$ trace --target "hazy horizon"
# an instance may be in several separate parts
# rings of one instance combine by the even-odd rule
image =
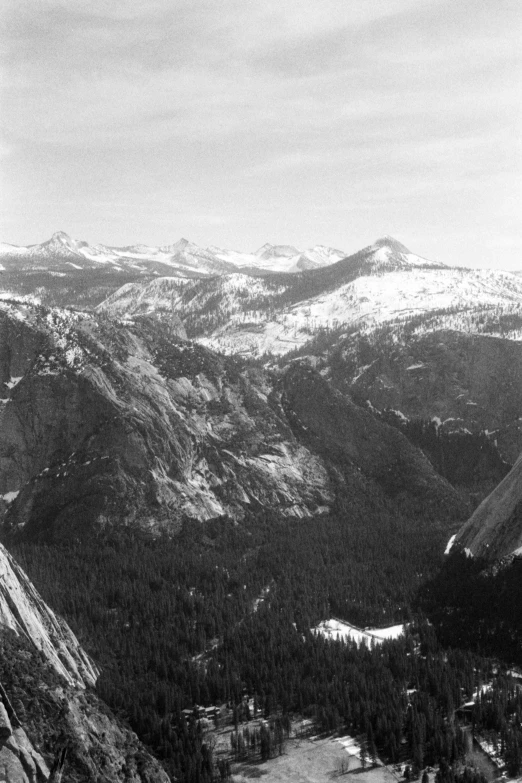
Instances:
[[[58,230],[93,244],[163,246],[185,237],[203,247],[214,245],[251,253],[267,242],[306,248],[320,243],[352,253],[389,234],[420,255],[448,264],[522,269],[520,219],[522,159],[520,152],[522,7],[514,0],[501,0],[494,4],[473,0],[385,0],[353,3],[261,0],[257,3],[154,0],[146,4],[137,0],[42,0],[37,5],[8,1],[0,13],[2,52],[0,173],[2,181],[0,240],[17,245],[40,244]]]

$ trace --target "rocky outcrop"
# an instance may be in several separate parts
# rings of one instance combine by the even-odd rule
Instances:
[[[0,628],[8,628],[29,640],[40,652],[57,673],[69,683],[81,686],[94,685],[99,672],[94,664],[84,652],[75,636],[66,623],[62,620],[47,606],[25,574],[0,543]]]
[[[300,432],[303,439],[314,451],[334,463],[352,482],[361,476],[369,483],[367,491],[374,495],[379,493],[395,502],[407,501],[410,511],[428,516],[432,513],[445,517],[465,514],[465,505],[455,490],[435,472],[426,457],[395,429],[376,420],[372,414],[356,405],[345,395],[336,390],[306,363],[293,363],[284,374],[282,384],[282,402],[295,429]]]
[[[0,494],[3,498],[8,527],[33,535],[84,535],[107,524],[136,524],[146,528],[164,526],[174,529],[186,518],[205,519],[226,515],[240,518],[248,508],[275,507],[284,515],[308,516],[324,509],[333,498],[324,461],[299,443],[285,419],[274,408],[270,401],[271,387],[264,374],[238,367],[235,361],[222,358],[197,345],[182,341],[172,322],[143,316],[124,323],[61,311],[37,311],[14,304],[2,316],[12,324],[5,328],[6,344],[18,339],[17,377],[7,359],[4,363],[4,402],[0,404]]]
[[[226,515],[240,521],[249,510],[276,510],[279,516],[305,517],[326,512],[335,503],[338,469],[348,461],[390,495],[397,495],[397,486],[406,494],[418,495],[417,479],[458,503],[446,485],[402,436],[348,401],[333,404],[334,416],[328,412],[336,393],[327,391],[311,406],[320,376],[313,373],[317,384],[280,382],[280,377],[294,378],[293,372],[263,371],[185,340],[176,321],[142,314],[122,321],[94,315],[34,308],[14,302],[4,307],[5,358],[3,364],[4,402],[0,404],[0,493],[6,510],[5,525],[11,533],[35,537],[87,536],[107,525],[135,525],[148,530],[167,529],[174,533],[186,519],[205,520]],[[303,406],[311,418],[307,429],[295,425],[296,417],[303,415]],[[384,453],[404,455],[409,447],[409,458],[381,462]],[[16,374],[8,346],[16,340]]]
[[[168,782],[168,777],[157,761],[147,753],[134,734],[117,720],[88,687],[94,685],[99,671],[82,648],[68,625],[51,610],[39,595],[32,584],[4,547],[0,545],[0,772],[12,783],[41,783],[61,780],[76,783],[99,780],[115,783],[126,781],[137,783]]]
[[[484,557],[489,560],[496,560],[514,554],[522,554],[522,457],[519,458],[512,469],[494,490],[478,507],[470,518],[459,531],[451,545],[465,550],[474,556]]]
[[[474,433],[487,433],[492,443],[496,443],[503,458],[512,465],[522,449],[522,431],[520,427],[522,412],[522,346],[520,342],[484,335],[463,334],[456,331],[439,331],[418,335],[399,334],[399,338],[390,331],[379,339],[353,341],[337,348],[327,362],[329,376],[335,385],[354,394],[361,400],[369,400],[375,408],[396,410],[406,417],[434,420],[445,433],[468,431]]]
[[[169,778],[160,765],[145,749],[131,730],[120,723],[93,693],[74,684],[69,684],[52,667],[28,639],[16,636],[8,629],[0,629],[0,771],[13,783],[66,783],[89,783],[102,780],[108,783],[168,783]]]
[[[3,686],[0,683],[0,769],[4,776],[4,780],[14,783],[44,783],[50,779],[50,770],[41,754],[37,752],[21,725]]]

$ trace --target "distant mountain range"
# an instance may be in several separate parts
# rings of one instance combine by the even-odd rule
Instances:
[[[212,248],[202,249],[184,239],[170,246],[152,248],[141,245],[113,248],[76,241],[59,231],[48,242],[26,248],[2,247],[0,285],[5,288],[4,300],[12,294],[28,294],[50,304],[96,307],[98,313],[120,321],[124,329],[148,317],[170,334],[191,338],[206,348],[224,354],[255,358],[261,365],[300,359],[312,366],[338,390],[363,402],[377,412],[394,411],[395,423],[406,432],[405,423],[420,418],[434,421],[442,433],[484,434],[510,465],[522,448],[522,436],[517,422],[522,411],[520,340],[522,336],[522,277],[508,272],[451,267],[419,256],[388,235],[349,257],[331,248],[316,247],[301,254],[294,246],[266,244],[252,255]],[[498,377],[514,379],[499,390]],[[205,503],[195,515],[211,513]]]
[[[252,254],[197,246],[185,239],[166,247],[88,245],[58,231],[49,241],[28,247],[0,246],[0,530],[10,544],[78,549],[111,533],[116,550],[133,540],[183,540],[190,554],[193,534],[200,539],[207,575],[217,573],[211,552],[223,549],[227,564],[238,560],[235,541],[244,540],[250,569],[260,568],[258,589],[268,592],[260,533],[269,537],[293,524],[323,538],[332,519],[349,533],[350,546],[364,552],[367,540],[378,542],[367,569],[377,572],[390,536],[400,538],[400,561],[407,570],[410,556],[401,546],[418,527],[425,564],[443,539],[458,549],[496,561],[522,554],[522,277],[508,272],[451,267],[419,256],[388,235],[352,255],[320,245],[304,251],[288,245],[265,245]],[[0,764],[7,764],[11,779],[26,783],[37,778],[16,772],[31,763],[45,775],[61,747],[43,740],[61,732],[71,746],[68,769],[83,768],[92,780],[160,781],[169,779],[138,742],[83,686],[95,682],[98,671],[71,631],[43,601],[27,577],[0,545],[0,657],[4,678],[27,705],[45,702],[47,718],[32,735],[0,687],[0,711],[7,713],[10,748],[0,748]],[[221,643],[210,624],[191,654],[195,663]],[[245,582],[220,583],[224,614],[233,591]],[[333,591],[321,611],[331,613],[337,595]],[[345,550],[333,554],[348,572]],[[285,606],[282,581],[273,590]],[[191,608],[195,588],[189,587],[185,604]],[[344,605],[359,608],[350,591]],[[105,612],[116,612],[112,592]],[[157,700],[163,721],[167,701]],[[61,704],[65,686],[70,713]],[[186,623],[187,640],[197,623]],[[170,716],[160,730],[173,730]],[[164,587],[148,578],[150,590]],[[245,617],[253,610],[244,597]]]
[[[170,246],[152,247],[140,244],[122,247],[112,247],[100,244],[94,245],[73,239],[63,232],[54,233],[51,239],[41,244],[21,247],[0,243],[0,267],[10,271],[13,266],[41,264],[45,269],[66,271],[90,269],[95,265],[106,265],[117,271],[131,271],[143,274],[174,274],[184,277],[196,277],[231,273],[238,269],[280,272],[294,272],[322,267],[338,261],[346,255],[343,251],[319,245],[303,251],[291,246],[266,244],[254,253],[245,253],[213,247],[204,249],[183,238]],[[64,265],[70,269],[63,269]]]
[[[266,244],[253,254],[197,246],[184,239],[172,245],[154,248],[138,245],[116,248],[76,241],[59,231],[48,242],[24,248],[0,246],[2,299],[29,294],[26,304],[19,300],[15,306],[19,321],[23,309],[38,301],[90,310],[86,323],[110,316],[116,335],[152,319],[166,339],[192,339],[211,352],[257,360],[258,365],[288,367],[296,360],[318,372],[334,390],[354,399],[407,434],[415,421],[431,421],[441,435],[483,436],[499,454],[495,469],[491,457],[474,458],[476,480],[489,473],[499,479],[522,451],[521,417],[522,413],[522,277],[510,272],[452,267],[420,257],[389,235],[350,256],[323,245],[301,252],[293,246]],[[237,474],[237,462],[230,463],[239,494],[225,506],[212,488],[215,477],[184,486],[181,506],[190,515],[206,518],[241,506],[250,495],[249,483],[261,481],[255,456]],[[294,477],[281,491],[288,499],[288,514],[307,514],[329,503],[327,484],[316,488],[313,500],[304,486],[303,455],[287,445],[277,458],[281,477],[287,468]],[[8,506],[26,517],[34,501],[25,496]],[[28,465],[26,474],[6,479],[4,496],[32,474]],[[269,496],[282,497],[265,475],[261,483],[270,485]],[[75,361],[78,339],[66,349]],[[6,382],[24,374],[10,369]],[[198,362],[211,363],[210,354],[201,354]],[[224,465],[229,459],[227,449],[219,459]],[[122,382],[130,390],[132,373]],[[61,324],[71,316],[55,315]],[[236,424],[234,438],[244,425]]]
[[[242,273],[190,281],[171,278],[161,278],[122,287],[98,307],[105,312],[120,316],[151,312],[175,312],[188,326],[189,334],[216,350],[227,353],[283,355],[302,348],[318,333],[336,331],[369,332],[395,322],[407,323],[415,319],[437,319],[427,328],[459,328],[459,322],[465,331],[486,332],[490,318],[482,315],[496,311],[519,313],[522,300],[522,279],[510,272],[451,267],[419,257],[392,238],[386,237],[355,254],[330,265],[296,274],[255,276]]]
[[[436,506],[461,507],[457,494],[401,432],[381,422],[332,387],[307,365],[291,365],[282,373],[263,372],[186,340],[182,322],[144,315],[123,324],[98,314],[74,313],[12,301],[0,302],[0,387],[4,389],[0,405],[0,512],[11,531],[36,538],[82,536],[106,524],[176,531],[185,518],[205,520],[223,516],[240,520],[246,512],[261,508],[276,510],[281,517],[310,517],[328,512],[346,482],[353,489],[364,481],[374,487],[373,496],[393,505],[398,484],[413,505],[430,501]]]

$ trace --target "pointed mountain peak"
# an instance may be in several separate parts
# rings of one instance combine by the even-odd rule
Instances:
[[[374,244],[367,248],[365,252],[369,253],[369,257],[373,263],[377,264],[378,268],[400,269],[415,267],[436,268],[445,268],[444,264],[440,262],[434,262],[413,253],[404,245],[391,236],[387,235],[377,240]]]
[[[388,248],[397,253],[410,254],[411,251],[404,245],[389,235],[385,235],[385,236],[379,239],[374,243],[374,247],[379,248],[383,247]]]
[[[65,232],[61,231],[57,231],[53,233],[51,238],[46,244],[55,243],[53,244],[61,243],[59,244],[69,245],[72,241],[70,236]]]
[[[167,252],[174,253],[183,252],[196,247],[195,245],[185,238],[183,237],[178,240],[178,241],[171,245],[161,247],[160,250]]]
[[[70,237],[66,232],[60,231],[56,231],[49,240],[36,247],[40,247],[44,250],[62,254],[66,252],[77,254],[80,247],[85,246],[86,242],[80,242]]]
[[[184,249],[185,248],[191,244],[189,240],[183,237],[182,236],[174,245],[174,247],[176,247],[180,249]]]
[[[293,246],[287,245],[274,245],[267,243],[255,253],[256,256],[262,259],[266,260],[277,257],[288,258],[299,255],[300,251]]]
[[[274,246],[269,243],[265,243],[265,244],[256,251],[255,251],[254,255],[259,256],[260,256],[267,251],[271,250]]]

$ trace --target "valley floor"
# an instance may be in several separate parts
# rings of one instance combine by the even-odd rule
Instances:
[[[401,778],[388,767],[380,766],[362,768],[360,759],[356,756],[350,755],[343,747],[338,738],[318,738],[291,739],[287,743],[283,754],[262,764],[246,762],[234,764],[232,768],[232,780],[236,783],[248,783],[256,779],[262,779],[263,783],[325,783],[326,781],[351,779],[355,783],[397,783]]]

